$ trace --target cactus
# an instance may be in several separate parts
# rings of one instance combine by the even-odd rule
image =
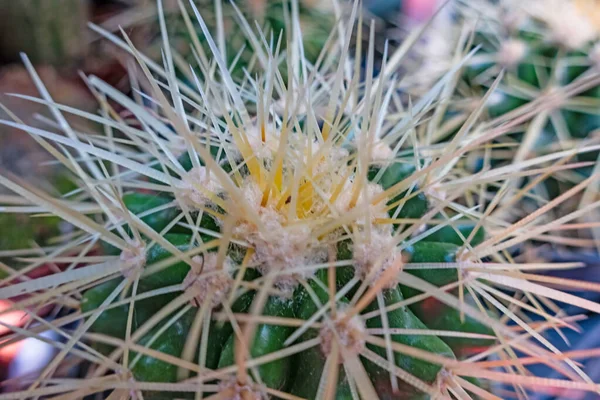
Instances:
[[[597,172],[598,149],[594,148],[597,133],[600,128],[600,81],[596,78],[598,70],[599,32],[588,10],[585,14],[579,2],[567,0],[522,2],[505,0],[494,2],[482,0],[473,2],[460,2],[453,10],[458,24],[449,19],[440,20],[430,36],[429,46],[420,52],[427,67],[420,67],[408,81],[430,86],[432,78],[453,67],[452,60],[465,49],[476,52],[456,71],[455,81],[448,84],[447,93],[453,92],[438,110],[437,127],[420,136],[422,145],[427,146],[449,140],[453,137],[492,86],[498,85],[487,101],[485,110],[477,122],[485,130],[489,124],[520,118],[534,110],[539,110],[535,118],[529,119],[516,129],[495,141],[494,146],[473,154],[461,164],[468,173],[481,172],[485,164],[508,166],[545,156],[563,149],[567,152],[559,168],[540,184],[535,184],[535,177],[513,180],[508,190],[521,191],[522,199],[514,210],[508,212],[505,205],[501,218],[518,218],[532,212],[537,206],[555,198]],[[599,186],[593,182],[586,190],[552,212],[552,218],[559,218],[589,204]],[[580,234],[586,247],[597,247],[588,237],[599,238],[600,230],[584,228],[597,218],[597,213],[581,218]],[[548,95],[553,96],[555,101],[542,109],[539,105],[539,99]],[[417,93],[422,90],[416,84],[404,89]],[[556,238],[568,244],[569,238]]]
[[[590,74],[590,70],[598,70],[598,52],[600,48],[596,44],[599,32],[589,19],[570,1],[553,1],[550,8],[546,2],[535,2],[524,6],[524,10],[498,7],[498,24],[484,31],[477,31],[474,44],[482,46],[482,52],[466,67],[465,76],[471,88],[488,86],[502,68],[508,71],[496,98],[492,99],[488,108],[489,117],[495,118],[513,110],[519,106],[532,101],[543,92],[553,92],[558,93],[558,89]],[[599,84],[592,82],[586,91],[571,99],[556,97],[556,106],[549,110],[549,115],[538,118],[539,131],[528,131],[524,140],[530,142],[531,151],[536,148],[543,154],[543,145],[552,146],[558,141],[560,148],[566,148],[568,140],[584,138],[600,127],[600,119],[597,115]],[[516,157],[522,160],[527,154]],[[528,151],[524,146],[520,152]],[[506,96],[501,101],[500,96]]]
[[[577,97],[560,96],[563,88],[586,76],[590,77],[598,68],[598,38],[600,33],[587,16],[571,0],[553,0],[551,6],[542,0],[520,4],[507,0],[495,3],[482,0],[458,6],[455,11],[459,19],[478,22],[473,28],[473,40],[458,35],[456,26],[453,32],[449,30],[447,21],[441,21],[446,48],[454,48],[463,43],[470,43],[471,49],[478,48],[478,52],[466,62],[457,89],[460,107],[450,107],[451,112],[463,111],[470,104],[470,109],[478,103],[466,99],[482,97],[502,71],[506,72],[501,81],[498,90],[492,96],[486,108],[486,114],[490,119],[498,118],[536,100],[541,94],[553,92],[556,96],[556,102],[546,115],[538,117],[537,125],[541,127],[534,132],[528,132],[527,147],[521,148],[518,160],[525,159],[528,151],[542,153],[547,149],[568,148],[571,139],[584,138],[599,127],[597,114],[598,98],[598,83],[592,80],[587,83]],[[446,64],[437,59],[431,59],[432,63],[445,65],[447,70],[451,64],[447,59],[453,55],[445,53]],[[437,43],[439,38],[434,36],[431,42]]]
[[[58,394],[79,397],[103,393],[125,398],[352,399],[495,398],[490,381],[506,385],[502,392],[560,388],[597,391],[574,360],[578,355],[561,354],[542,337],[544,330],[570,328],[574,321],[558,311],[557,301],[600,312],[598,305],[553,287],[598,290],[592,283],[547,279],[534,273],[545,268],[571,268],[573,264],[517,263],[513,257],[530,237],[543,242],[545,233],[578,216],[577,212],[551,224],[540,218],[565,198],[560,198],[515,224],[486,218],[498,199],[488,200],[486,187],[541,167],[537,164],[515,164],[509,175],[493,168],[488,175],[457,176],[449,166],[522,122],[516,120],[464,135],[463,143],[448,142],[441,150],[414,147],[411,136],[434,102],[417,102],[399,123],[392,123],[402,102],[394,93],[395,76],[384,73],[361,84],[346,39],[356,22],[356,3],[349,19],[334,35],[340,64],[318,67],[312,75],[298,74],[300,81],[284,87],[277,79],[274,57],[249,87],[236,86],[225,63],[218,64],[223,81],[198,78],[194,90],[177,79],[165,39],[165,70],[131,50],[147,75],[153,103],[146,107],[92,76],[87,83],[99,93],[100,115],[93,115],[55,104],[56,113],[71,112],[105,125],[106,136],[56,133],[8,120],[0,121],[35,136],[69,169],[80,186],[77,201],[67,201],[0,174],[0,182],[33,213],[52,213],[78,228],[44,259],[73,263],[66,271],[38,280],[3,279],[0,298],[28,295],[27,300],[15,299],[15,308],[38,303],[73,312],[46,323],[63,333],[67,343],[54,343],[60,350],[53,361],[17,395],[25,397]],[[528,374],[527,365],[541,362],[563,373],[566,378],[542,380]],[[87,373],[76,379],[51,379],[62,364],[85,364]],[[15,331],[11,340],[34,335],[46,325]],[[470,192],[481,193],[478,207],[464,202]],[[129,111],[132,118],[124,119],[112,108],[115,103]],[[304,59],[300,47],[290,45],[292,58]],[[367,69],[372,68],[374,48],[366,51]],[[427,96],[438,99],[443,86],[436,85]],[[207,42],[219,57],[215,41],[207,34]],[[72,330],[64,327],[76,320],[80,324]],[[8,203],[1,211],[19,211]]]

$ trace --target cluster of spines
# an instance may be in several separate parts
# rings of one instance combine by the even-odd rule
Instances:
[[[477,173],[491,166],[512,165],[547,158],[546,166],[553,162],[555,170],[542,177],[514,179],[508,189],[522,198],[517,209],[495,213],[498,217],[513,221],[535,211],[540,205],[553,199],[597,173],[598,148],[595,134],[600,126],[597,114],[599,81],[597,60],[598,32],[589,16],[578,2],[558,0],[550,3],[539,1],[520,4],[506,0],[495,3],[485,1],[459,2],[455,9],[456,25],[439,17],[434,22],[442,27],[432,31],[434,45],[444,44],[444,53],[437,47],[423,54],[422,62],[438,70],[438,75],[425,72],[430,76],[439,76],[439,72],[451,70],[455,74],[445,89],[448,96],[434,116],[435,128],[428,127],[417,134],[421,146],[442,145],[453,137],[492,87],[497,86],[486,101],[486,106],[476,123],[482,131],[511,120],[522,119],[522,123],[506,134],[496,138],[487,148],[472,153],[459,166],[467,174]],[[556,242],[569,246],[597,249],[598,232],[593,221],[597,215],[594,211],[590,216],[579,219],[578,239],[559,233],[554,236]],[[597,184],[591,183],[586,189],[550,213],[556,219],[588,206],[598,190]],[[400,86],[412,93],[411,82],[421,82],[418,68],[413,76]],[[455,60],[470,50],[468,59],[457,69]],[[539,111],[534,118],[524,117],[533,110]],[[562,151],[562,158],[558,163],[554,157]]]
[[[513,172],[528,172],[532,165],[515,164],[512,170],[491,169],[478,175],[449,180],[438,172],[515,126],[517,122],[469,136],[465,135],[444,145],[445,153],[415,146],[411,123],[433,103],[418,103],[403,121],[404,129],[391,128],[382,136],[378,119],[387,117],[387,107],[397,100],[392,90],[384,89],[388,77],[369,78],[360,92],[356,79],[344,84],[345,64],[336,71],[318,70],[298,85],[285,89],[284,119],[269,111],[272,98],[263,97],[256,124],[239,108],[242,92],[230,78],[197,86],[201,103],[185,100],[169,63],[163,71],[172,105],[152,75],[145,76],[155,87],[152,93],[168,123],[92,78],[89,84],[129,108],[140,122],[140,129],[123,123],[101,96],[102,117],[97,119],[109,130],[119,130],[125,137],[89,138],[91,145],[74,136],[67,138],[7,121],[44,141],[48,139],[79,151],[84,166],[94,165],[93,156],[116,166],[110,174],[103,163],[85,172],[71,153],[54,152],[78,177],[88,198],[70,206],[4,176],[0,180],[36,212],[53,212],[81,229],[63,248],[40,259],[90,264],[77,270],[71,268],[46,281],[16,283],[17,270],[0,293],[6,296],[35,293],[29,303],[50,299],[60,308],[73,304],[62,296],[87,298],[105,286],[108,294],[96,304],[82,303],[83,314],[55,320],[54,327],[85,317],[80,328],[67,334],[69,338],[53,367],[69,352],[95,365],[89,377],[98,380],[111,370],[101,388],[120,390],[123,378],[131,384],[131,393],[161,391],[208,393],[218,390],[235,395],[294,397],[282,391],[280,362],[315,347],[324,373],[308,382],[320,398],[330,398],[341,387],[349,397],[375,398],[410,386],[412,391],[445,396],[493,395],[464,377],[478,377],[531,388],[539,382],[514,370],[514,351],[543,359],[571,379],[546,382],[549,386],[596,390],[573,361],[552,355],[529,336],[555,351],[539,334],[546,329],[571,326],[569,320],[548,314],[537,300],[556,310],[552,300],[565,301],[596,311],[599,307],[537,283],[535,276],[521,277],[520,270],[548,268],[546,263],[515,265],[506,250],[561,225],[534,222],[545,210],[514,224],[485,220],[500,193],[488,204],[484,195],[474,207],[461,198],[489,182],[509,182]],[[277,278],[289,274],[277,248],[269,250],[269,234],[276,242],[294,224],[309,230],[312,241],[340,229],[335,251],[292,267],[302,295],[292,296],[293,303],[305,302],[307,322],[289,301],[290,289]],[[476,321],[494,333],[450,333],[443,321],[435,331],[427,332],[424,325],[391,327],[388,317],[401,318],[408,304],[424,306],[426,302],[453,312],[458,321]],[[295,88],[311,85],[316,77],[324,87],[332,87],[322,129],[317,127],[313,104],[307,98],[308,128],[297,132],[300,122],[293,112]],[[500,342],[469,358],[456,361],[440,342],[423,347],[404,342],[412,337],[429,337],[430,343],[436,336]],[[364,248],[357,261],[355,245],[384,233],[376,232],[376,226],[395,228],[391,243],[400,244],[412,258],[392,257],[385,271],[376,271],[390,255],[378,253],[387,246]],[[108,315],[108,306],[127,319],[109,327],[126,328],[115,335],[88,331]],[[356,144],[319,171],[314,160],[340,147],[352,129]],[[398,149],[384,152],[392,157],[371,172],[373,151],[380,139]],[[351,119],[350,129],[340,129],[341,110],[354,92],[361,98],[345,112],[361,114],[361,122]],[[191,171],[201,172],[181,186],[186,168],[170,147],[183,141]],[[119,249],[118,256],[94,256],[88,252],[99,239]],[[415,215],[401,215],[403,209],[425,192],[431,204]],[[234,332],[220,355],[215,356],[211,335],[222,334],[222,329]],[[207,129],[190,129],[199,125],[182,106],[195,108],[203,103]],[[267,79],[255,83],[258,94],[268,94],[276,69],[267,67]],[[496,372],[481,360],[484,354],[498,354],[506,360],[489,365],[504,367],[508,372]],[[250,265],[267,261],[277,268],[263,270],[263,277],[251,277]],[[411,167],[406,169],[396,143],[407,141]],[[223,87],[235,104],[233,116],[223,112]],[[114,346],[106,353],[88,346],[82,338]],[[254,239],[233,234],[241,218]],[[526,323],[524,309],[546,319],[542,324]],[[33,393],[51,375],[50,367],[28,389]],[[258,158],[256,148],[275,137],[275,145]],[[160,384],[175,365],[178,384]],[[389,218],[363,203],[385,204]],[[427,246],[427,238],[456,243],[460,253],[451,244]],[[170,340],[183,332],[196,332],[174,346]],[[394,283],[400,282],[403,294],[412,290],[411,299],[401,300]],[[151,190],[151,196],[122,195],[123,191]],[[503,315],[516,323],[522,331],[509,328],[500,320]],[[332,174],[331,187],[319,187],[317,180]],[[257,181],[258,191],[243,184],[248,174]],[[466,217],[476,222],[464,231],[457,222]],[[367,182],[373,179],[383,187],[370,193]],[[259,135],[258,146],[253,146],[248,133],[253,130]],[[206,370],[207,361],[217,358],[217,371]],[[295,212],[271,218],[277,207]],[[423,371],[403,364],[412,359],[419,361]],[[518,296],[511,297],[494,286],[511,288]],[[162,213],[168,214],[157,227],[151,219]],[[341,243],[351,244],[350,254],[340,254]],[[244,294],[256,291],[253,301],[244,305]],[[261,334],[277,336],[270,341],[256,343]],[[348,196],[335,215],[336,198]],[[282,338],[286,341],[274,352],[268,348]],[[260,257],[252,257],[256,246],[266,247]],[[267,130],[269,117],[275,120],[277,131]],[[370,378],[359,356],[369,359]],[[235,164],[221,163],[218,154],[223,154]],[[481,238],[484,226],[495,232]],[[55,112],[73,111],[54,104]],[[90,209],[102,220],[87,218]],[[264,217],[275,230],[266,232]],[[560,280],[573,287],[591,286]],[[81,385],[79,392],[99,390]],[[532,235],[521,231],[524,226],[534,230]],[[307,246],[301,233],[297,245]],[[157,308],[141,306],[145,299]],[[364,264],[357,275],[352,266]],[[176,228],[189,233],[177,237]],[[218,296],[222,308],[213,309]],[[209,145],[217,142],[216,156]],[[417,246],[434,247],[415,252]],[[533,298],[529,304],[519,293]],[[141,199],[152,204],[133,204]],[[550,210],[561,198],[544,208]]]

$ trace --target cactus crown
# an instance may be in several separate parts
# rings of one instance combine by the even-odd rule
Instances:
[[[487,218],[507,191],[487,191],[488,185],[504,185],[519,174],[544,174],[554,167],[540,167],[541,160],[465,175],[456,165],[471,152],[480,150],[538,111],[480,130],[468,125],[443,147],[419,146],[414,133],[438,107],[450,73],[417,102],[406,108],[395,89],[402,50],[385,61],[381,75],[373,76],[373,46],[368,48],[364,83],[354,61],[362,56],[360,48],[351,53],[349,39],[359,11],[356,2],[348,19],[340,19],[329,44],[314,64],[307,61],[298,42],[288,43],[286,54],[288,80],[282,79],[276,52],[261,35],[245,32],[259,59],[262,74],[239,81],[233,78],[197,7],[191,6],[219,72],[209,80],[211,65],[198,58],[192,86],[178,80],[168,41],[164,35],[164,67],[154,63],[114,36],[107,35],[139,60],[141,73],[133,83],[138,89],[130,99],[93,76],[86,81],[97,95],[101,111],[96,116],[56,104],[42,92],[45,101],[60,123],[63,113],[74,113],[101,124],[104,134],[84,133],[62,123],[63,135],[23,125],[18,121],[0,121],[30,133],[71,171],[80,188],[69,197],[54,198],[12,177],[0,176],[0,182],[15,194],[5,198],[26,208],[6,205],[4,212],[53,213],[78,228],[39,258],[33,249],[24,270],[11,269],[0,292],[3,297],[30,296],[14,302],[16,308],[49,304],[57,310],[76,310],[47,323],[67,337],[54,362],[25,388],[24,396],[66,392],[77,397],[109,390],[116,396],[208,397],[218,392],[222,398],[466,398],[477,396],[493,398],[488,381],[500,382],[520,393],[541,383],[526,371],[525,364],[543,361],[567,377],[543,382],[549,387],[597,390],[574,361],[558,352],[542,335],[545,330],[572,327],[573,320],[559,312],[556,302],[571,303],[598,313],[598,305],[543,285],[547,282],[588,289],[590,283],[545,279],[528,271],[574,265],[520,264],[513,258],[528,239],[543,241],[545,233],[578,216],[571,214],[560,221],[545,222],[541,217],[568,196],[557,199],[515,224]],[[58,366],[72,359],[89,367],[76,386],[51,380]],[[32,281],[20,278],[43,261],[63,266],[65,270],[48,278]],[[37,335],[41,328],[15,329],[11,339]],[[115,110],[115,103],[129,112],[130,119]],[[73,321],[80,323],[75,329],[64,328]],[[485,361],[488,355],[498,355],[498,361]],[[543,320],[529,323],[529,314]],[[299,30],[298,20],[287,21]],[[340,63],[323,62],[336,57]]]

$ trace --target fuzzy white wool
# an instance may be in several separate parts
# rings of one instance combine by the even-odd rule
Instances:
[[[227,400],[265,400],[269,397],[261,391],[248,384],[244,385],[240,384],[236,378],[234,376],[229,380],[224,380],[219,383],[219,394],[223,396],[222,399]],[[227,396],[224,395],[227,393]]]
[[[329,160],[332,162],[338,161],[348,156],[348,151],[342,147],[335,145],[328,144],[329,147],[324,150],[320,150],[324,144],[318,140],[314,140],[311,145],[311,153],[313,157],[317,155],[321,151],[321,157],[325,160]]]
[[[259,213],[263,196],[263,193],[260,187],[253,179],[248,179],[243,182],[241,189],[243,196],[245,200],[252,209],[257,213]]]
[[[424,190],[424,193],[428,196],[426,197],[432,198],[436,200],[443,201],[446,199],[447,195],[446,190],[444,190],[442,185],[440,182],[436,182],[427,186]]]
[[[523,11],[521,6],[520,8],[517,4],[507,4],[503,8],[501,13],[499,19],[501,23],[509,32],[513,32],[520,28],[526,19],[526,15]]]
[[[323,326],[320,331],[321,345],[322,353],[328,355],[331,351],[333,341],[339,339],[338,343],[348,352],[354,354],[358,354],[364,350],[366,342],[366,331],[364,323],[360,317],[356,315],[351,318],[347,321],[342,322],[347,314],[343,311],[339,311],[336,321],[331,321]],[[341,358],[339,361],[344,362]]]
[[[231,274],[234,265],[232,260],[228,257],[225,258],[222,266],[218,265],[218,257],[217,253],[208,253],[203,256],[196,256],[192,258],[193,264],[190,270],[184,279],[183,284],[187,291],[191,291],[194,295],[195,305],[200,305],[204,303],[212,291],[211,304],[212,308],[221,305],[228,295],[233,281]]]
[[[193,168],[183,176],[178,193],[181,199],[192,208],[201,208],[207,205],[211,200],[211,195],[216,195],[224,191],[220,182],[213,173],[209,174],[207,169],[203,166],[199,166]],[[197,188],[199,187],[204,188],[204,191]]]
[[[371,159],[375,164],[382,165],[392,160],[395,156],[393,149],[387,144],[380,140],[376,140],[372,147],[371,152]]]
[[[270,125],[267,126],[265,132],[265,140],[263,141],[262,133],[259,127],[254,125],[246,129],[245,133],[250,146],[255,156],[259,159],[267,160],[273,158],[273,156],[278,150],[280,142],[280,138],[278,132]]]
[[[314,176],[322,176],[320,180],[327,180],[331,181],[332,173],[341,173],[340,166],[345,166],[344,160],[348,158],[349,154],[348,150],[337,146],[333,146],[325,152],[325,156],[320,158],[314,169]],[[313,156],[316,155],[321,146],[318,142],[314,142],[312,150]],[[326,182],[321,186],[326,188],[331,187]]]
[[[357,272],[363,279],[372,274],[373,282],[386,270],[394,265],[398,257],[401,257],[401,253],[397,248],[395,239],[391,234],[391,232],[381,231],[373,229],[370,234],[370,238],[364,237],[354,242],[352,247],[354,264]],[[390,280],[384,287],[393,287],[398,283],[394,280]]]
[[[328,158],[331,165],[336,167],[339,168],[340,163],[344,162],[344,160],[348,158],[350,152],[346,149],[341,147],[334,146],[328,153]]]
[[[380,194],[384,191],[380,185],[372,183],[367,183],[362,189],[354,206],[351,204],[354,194],[354,190],[353,179],[349,179],[345,184],[341,192],[335,201],[333,205],[337,212],[341,214],[345,213],[356,207],[362,207],[366,204],[369,204],[371,219],[383,217],[388,214],[384,211],[385,200],[376,204],[372,204],[371,199]]]
[[[393,149],[389,145],[379,138],[375,138],[371,143],[370,150],[370,157],[369,161],[376,165],[385,165],[389,163],[389,161],[393,160],[395,156]],[[352,143],[353,147],[357,150],[363,146],[362,142],[359,138],[355,138]]]
[[[121,272],[124,277],[131,277],[135,274],[139,273],[146,264],[146,248],[144,244],[136,240],[136,241],[129,243],[132,245],[122,251],[119,258],[122,263],[121,268]]]
[[[326,250],[313,235],[310,227],[304,224],[285,225],[284,216],[278,211],[264,206],[259,212],[259,217],[264,230],[260,231],[252,224],[244,223],[234,228],[234,234],[249,243],[254,250],[252,263],[257,264],[259,271],[264,274],[274,271],[283,271],[287,269],[296,268],[321,262],[326,258]],[[276,280],[277,286],[284,290],[293,290],[297,285],[297,278],[306,278],[312,275],[314,271],[297,271],[289,274],[281,274]]]
[[[526,56],[527,52],[527,46],[523,41],[515,39],[510,39],[502,43],[497,55],[499,63],[504,67],[511,68],[515,66]]]
[[[422,90],[427,90],[443,75],[451,68],[455,42],[458,38],[458,31],[455,24],[449,16],[447,11],[442,13],[434,21],[434,28],[426,30],[423,34],[423,39],[420,44],[416,49],[419,53],[419,63],[414,74],[410,79],[413,85]],[[444,7],[446,11],[452,9],[449,7]]]

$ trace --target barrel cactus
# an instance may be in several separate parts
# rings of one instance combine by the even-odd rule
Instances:
[[[501,88],[492,100],[488,111],[491,117],[498,117],[536,99],[542,92],[557,92],[561,88],[598,69],[598,48],[597,41],[599,32],[593,22],[571,1],[558,0],[549,5],[545,2],[532,2],[517,8],[497,6],[487,8],[495,11],[496,24],[482,24],[475,34],[474,45],[481,46],[481,51],[466,68],[465,78],[473,89],[489,86],[502,68],[508,71]],[[540,148],[540,144],[567,149],[569,141],[584,137],[600,127],[597,114],[598,104],[598,82],[592,82],[580,96],[569,99],[557,97],[555,108],[539,122],[541,129],[533,134],[539,140],[527,139],[532,142],[530,146]],[[544,140],[545,133],[553,135]]]
[[[466,62],[456,86],[457,96],[462,100],[450,109],[452,116],[461,111],[464,119],[502,71],[506,72],[498,88],[490,100],[485,115],[490,118],[499,118],[533,102],[544,93],[556,93],[556,105],[535,124],[541,126],[527,138],[528,149],[521,149],[542,153],[545,149],[568,148],[574,139],[585,138],[599,127],[597,120],[598,98],[598,82],[588,79],[584,89],[575,97],[561,96],[561,90],[581,78],[590,77],[598,70],[598,39],[600,32],[592,19],[571,0],[556,0],[551,2],[535,1],[521,4],[507,0],[496,2],[482,0],[460,4],[454,8],[454,20],[471,22],[472,39],[459,33],[464,24],[449,27],[448,19],[439,21],[444,38],[433,35],[431,42],[439,56],[445,59],[436,58],[431,49],[422,62],[438,66],[437,75],[452,68],[451,59],[454,55],[448,49],[461,50],[461,43],[479,51]]]
[[[520,118],[538,108],[540,98],[552,96],[554,103],[507,134],[495,140],[494,145],[463,160],[462,167],[471,172],[481,171],[485,163],[508,166],[547,156],[558,151],[566,151],[561,166],[551,173],[552,177],[536,184],[534,179],[524,178],[513,182],[509,188],[523,195],[518,207],[510,212],[513,219],[525,216],[541,204],[558,196],[597,172],[598,150],[595,146],[600,125],[600,82],[597,77],[598,70],[599,32],[592,13],[579,2],[567,0],[522,2],[481,0],[470,2],[457,1],[452,11],[453,19],[438,17],[425,49],[417,49],[426,67],[416,66],[412,77],[401,84],[411,94],[419,94],[436,77],[454,68],[455,80],[447,86],[447,93],[452,92],[436,117],[438,129],[430,129],[418,136],[423,146],[442,143],[453,137],[498,79],[497,87],[490,96],[477,122],[485,130],[489,124]],[[590,204],[598,189],[597,184],[591,184],[587,189],[552,212],[552,218],[557,218]],[[597,247],[590,239],[599,239],[597,228],[595,234],[581,225],[579,233],[587,247]],[[457,56],[472,52],[459,70],[455,68]],[[597,213],[592,213],[579,221],[587,225],[597,219]],[[565,243],[570,239],[562,238]]]
[[[98,95],[100,110],[98,116],[50,102],[57,118],[72,112],[104,125],[106,136],[88,135],[62,124],[65,135],[24,125],[18,121],[0,121],[32,134],[70,170],[79,186],[76,201],[51,196],[13,178],[0,175],[0,182],[27,206],[22,212],[55,214],[77,228],[41,258],[34,248],[26,259],[33,265],[41,259],[67,265],[63,272],[35,280],[20,280],[18,273],[3,280],[0,297],[14,299],[15,307],[55,305],[57,319],[14,331],[9,342],[50,329],[60,332],[66,343],[51,343],[60,350],[52,362],[17,395],[26,397],[58,394],[77,398],[101,393],[111,398],[334,399],[492,398],[539,389],[598,390],[574,360],[582,354],[561,354],[542,336],[547,329],[573,328],[576,320],[560,311],[558,303],[573,304],[597,313],[600,306],[553,287],[598,290],[593,284],[543,277],[535,272],[547,268],[572,268],[574,264],[517,263],[521,243],[563,226],[586,209],[547,224],[541,217],[569,196],[560,197],[515,224],[486,218],[499,199],[487,197],[486,187],[536,169],[537,164],[515,166],[509,175],[499,169],[467,176],[439,172],[522,122],[517,120],[445,144],[442,149],[422,149],[413,142],[414,130],[443,90],[443,81],[431,89],[428,100],[412,105],[401,122],[390,124],[402,103],[394,91],[396,76],[384,73],[360,83],[354,57],[361,57],[360,49],[350,53],[348,40],[358,12],[355,4],[349,19],[334,34],[339,65],[317,66],[312,74],[294,73],[297,79],[283,85],[272,53],[263,72],[247,86],[237,86],[198,9],[191,6],[223,80],[196,78],[194,89],[178,80],[166,37],[164,70],[130,47],[148,81],[150,103],[125,96],[94,76],[87,81]],[[564,374],[564,379],[541,380],[528,372],[527,365],[543,363]],[[64,364],[86,367],[77,379],[54,377]],[[293,71],[305,64],[301,46],[290,46],[300,65],[288,64]],[[366,49],[367,73],[372,68],[374,48]],[[476,207],[465,201],[470,192],[480,193]],[[17,212],[16,206],[8,204],[0,210]],[[210,65],[199,63],[205,78]],[[116,112],[114,103],[128,112]]]

